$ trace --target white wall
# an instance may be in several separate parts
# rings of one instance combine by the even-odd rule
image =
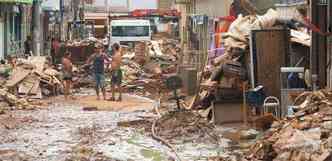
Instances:
[[[202,14],[206,14],[207,16],[214,17],[226,16],[229,14],[229,10],[230,4],[231,4],[233,0],[196,0],[196,13]]]
[[[130,5],[129,7],[131,11],[137,9],[157,9],[158,4],[157,3],[158,0],[130,0]]]

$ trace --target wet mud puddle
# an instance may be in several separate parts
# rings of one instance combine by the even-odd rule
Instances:
[[[83,111],[81,105],[66,104],[57,102],[47,108],[33,111],[15,111],[2,117],[9,119],[6,123],[0,120],[0,137],[0,156],[3,160],[34,161],[76,161],[80,160],[95,161],[111,161],[115,160],[124,161],[162,161],[175,160],[175,155],[164,145],[154,140],[142,130],[128,127],[119,127],[118,123],[122,121],[135,120],[150,117],[155,117],[154,113],[147,111],[121,112],[105,111]],[[181,158],[187,160],[205,160],[210,156],[223,155],[227,155],[226,148],[229,143],[229,139],[222,139],[219,144],[208,143],[206,144],[197,143],[193,141],[186,141],[185,135],[182,139],[178,140],[175,145]],[[154,107],[147,107],[148,110]]]

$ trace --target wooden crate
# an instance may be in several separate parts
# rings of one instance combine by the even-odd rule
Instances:
[[[215,124],[219,124],[236,123],[241,123],[244,121],[242,107],[243,105],[241,101],[239,100],[235,100],[237,101],[230,101],[223,103],[215,103],[214,102],[212,111],[213,115],[213,120]]]

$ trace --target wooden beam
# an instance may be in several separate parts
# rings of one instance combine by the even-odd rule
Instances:
[[[319,52],[318,59],[318,64],[319,72],[318,70],[319,76],[319,87],[321,88],[325,88],[327,85],[327,44],[327,40],[326,36],[319,36],[318,41],[318,48]],[[319,16],[318,22],[318,26],[322,31],[323,32],[327,32],[327,27],[328,23],[327,18],[328,13],[327,10],[328,10],[327,3],[323,4],[318,5],[318,18]]]
[[[328,75],[327,73],[328,81],[328,87],[331,88],[332,88],[332,48],[331,44],[332,40],[332,36],[329,36],[327,39],[327,63]],[[328,8],[327,10],[328,14],[327,12],[328,20],[328,30],[330,30],[332,29],[332,0],[328,0]],[[332,31],[328,31],[330,32]]]
[[[318,62],[319,46],[318,42],[319,37],[317,33],[313,32],[311,32],[312,42],[311,40],[310,58],[310,67],[311,71],[312,87],[316,89],[317,85],[313,78],[314,78],[314,75],[317,79],[318,75]],[[313,24],[318,24],[318,18],[319,20],[317,9],[318,11],[317,5],[318,1],[316,0],[311,0],[310,3],[310,14],[311,20]]]

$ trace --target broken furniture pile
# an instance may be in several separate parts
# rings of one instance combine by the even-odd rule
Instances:
[[[230,96],[234,90],[239,97],[238,100],[243,100],[243,93],[250,88],[254,88],[262,84],[266,90],[267,96],[272,96],[280,98],[280,94],[276,94],[280,89],[278,81],[280,80],[279,75],[281,67],[293,66],[295,64],[287,64],[284,60],[284,55],[289,54],[288,49],[285,47],[289,46],[288,41],[293,41],[287,36],[281,36],[282,31],[288,34],[288,30],[277,23],[278,19],[283,18],[281,14],[273,9],[269,9],[267,13],[263,15],[251,15],[245,16],[239,15],[235,21],[230,26],[227,32],[222,35],[223,39],[222,40],[224,49],[222,54],[217,55],[212,50],[208,57],[210,61],[201,77],[205,80],[201,84],[202,90],[206,93],[200,98],[202,102],[208,99],[211,93],[216,95],[219,99],[221,93],[226,93],[222,96]],[[306,33],[291,30],[291,38],[299,38],[304,37],[306,42],[310,36]],[[269,30],[273,30],[273,32],[264,34],[260,33],[259,40],[253,35],[259,31],[266,31]],[[208,108],[213,100],[207,100],[211,102],[204,105],[198,104],[197,108]],[[267,42],[275,45],[273,45],[266,47]],[[267,72],[271,75],[269,77],[265,76]],[[272,66],[266,69],[266,65],[270,65]],[[282,38],[287,37],[287,42]],[[268,51],[270,47],[273,51]],[[281,50],[276,50],[277,47]]]
[[[79,41],[67,41],[65,48],[66,49],[61,52],[69,51],[71,54],[71,58],[72,60],[75,64],[80,63],[84,63],[88,58],[90,56],[94,53],[95,50],[94,49],[95,43],[101,43],[103,42],[97,39],[89,38],[91,39],[86,39]],[[61,56],[65,53],[63,53],[59,55]]]
[[[1,83],[0,87],[1,91],[1,102],[4,108],[9,106],[26,109],[30,108],[27,99],[41,99],[45,96],[49,96],[57,94],[59,88],[60,90],[61,83],[58,78],[60,73],[52,68],[48,65],[46,57],[30,57],[27,59],[18,59],[15,69],[8,65],[1,65],[1,71],[5,71],[6,74],[1,74]]]
[[[153,122],[150,118],[146,118],[138,120],[119,122],[117,126],[126,127],[130,127],[138,129],[142,129],[147,133],[151,134],[152,128],[154,128],[155,135],[161,138],[169,143],[175,143],[180,140],[184,139],[188,141],[203,142],[208,142],[216,144],[220,141],[220,136],[216,133],[214,129],[214,125],[210,123],[204,118],[203,118],[196,113],[191,111],[173,111],[165,113],[159,119],[155,120],[155,126],[152,127]]]
[[[163,77],[167,75],[176,73],[176,61],[180,51],[181,51],[178,45],[180,43],[175,40],[167,40],[153,41],[148,41],[136,42],[133,50],[126,46],[122,46],[122,64],[121,68],[123,72],[123,80],[122,84],[124,92],[134,93],[140,95],[146,96],[150,96],[158,94],[163,88]],[[92,67],[88,65],[79,66],[79,64],[77,70],[74,71],[73,84],[74,88],[89,87],[94,87],[94,80],[93,76]],[[109,71],[111,70],[106,70],[106,80],[107,84],[110,84]]]
[[[227,33],[223,34],[224,47],[225,49],[223,54],[219,56],[215,57],[210,57],[212,64],[208,67],[213,71],[213,73],[209,80],[214,81],[220,80],[220,77],[228,77],[226,76],[222,76],[220,72],[225,72],[219,68],[224,68],[230,65],[226,65],[229,64],[234,66],[238,66],[238,72],[243,72],[239,69],[249,67],[249,61],[247,60],[250,56],[249,57],[250,34],[252,30],[277,29],[284,29],[276,24],[277,19],[281,17],[275,9],[270,9],[267,13],[261,16],[259,15],[254,15],[244,16],[240,15],[230,26]],[[291,30],[291,41],[298,40],[297,42],[303,42],[300,44],[308,44],[308,40],[310,43],[310,38],[309,34],[305,33],[295,30]],[[237,74],[241,75],[244,73],[239,73]],[[233,84],[235,82],[231,80]],[[231,78],[225,79],[230,80]],[[249,71],[246,72],[249,73]]]
[[[274,122],[262,138],[261,138],[251,147],[249,152],[244,160],[251,161],[297,161],[301,160],[310,161],[328,161],[332,159],[332,91],[322,90],[320,91],[310,92],[306,92],[299,96],[295,101],[298,107],[292,116],[279,122]]]
[[[123,57],[123,64],[122,68],[124,76],[123,83],[124,88],[129,92],[135,92],[141,95],[148,95],[157,94],[161,89],[163,84],[161,79],[166,75],[176,73],[176,65],[177,55],[179,51],[180,53],[180,48],[176,44],[178,43],[174,40],[160,40],[162,41],[139,42],[135,45],[135,49],[133,53],[127,52]]]
[[[187,140],[191,140],[197,142],[204,142],[209,141],[212,143],[218,143],[220,140],[219,135],[215,133],[214,129],[214,125],[210,124],[205,118],[203,118],[197,114],[190,111],[176,111],[174,112],[170,112],[164,115],[156,122],[155,129],[155,134],[171,143],[175,143],[177,139],[185,138]]]
[[[31,110],[35,108],[35,106],[31,104],[26,100],[28,99],[20,98],[18,97],[9,92],[7,88],[2,88],[1,86],[0,91],[0,113],[3,113],[5,109],[6,110]]]

